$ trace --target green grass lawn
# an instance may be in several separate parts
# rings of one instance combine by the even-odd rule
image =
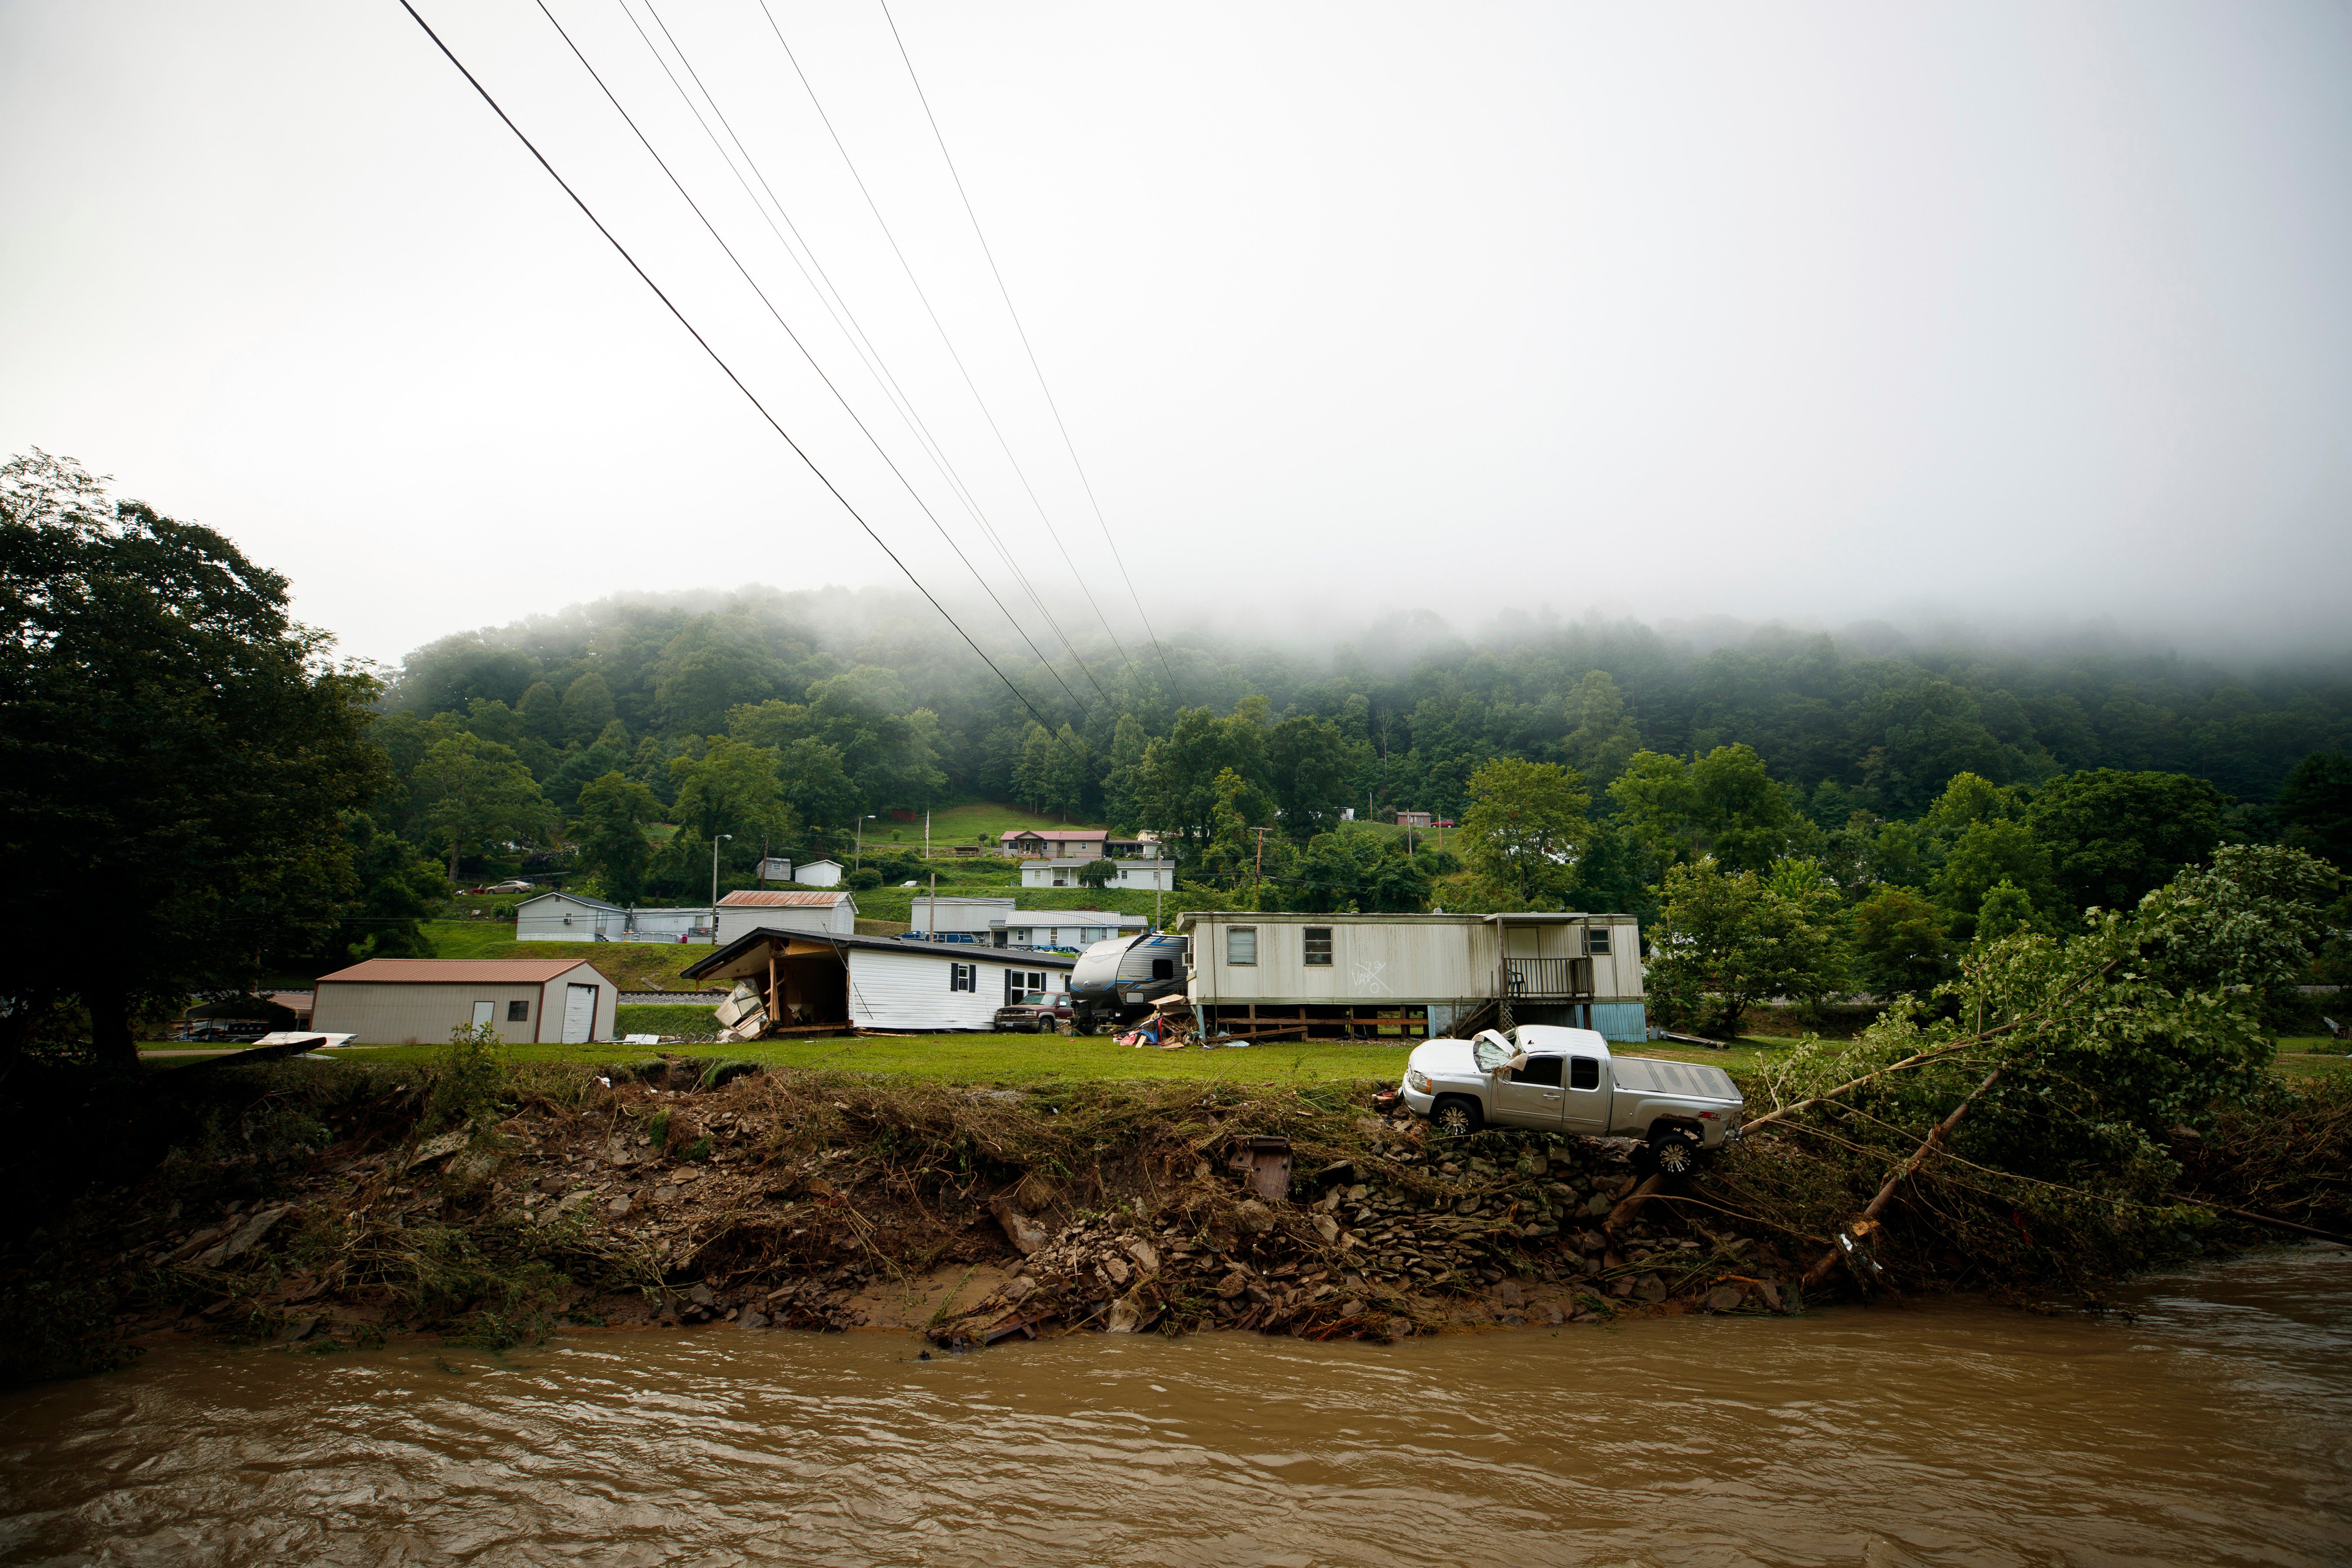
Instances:
[[[764,1041],[735,1046],[707,1045],[663,1047],[666,1054],[752,1060],[775,1068],[836,1069],[985,1084],[1064,1079],[1192,1079],[1255,1082],[1306,1080],[1399,1080],[1408,1052],[1401,1047],[1286,1042],[1250,1047],[1171,1051],[1118,1047],[1110,1037],[1069,1037],[1029,1035],[948,1034],[925,1036],[840,1037],[808,1041]],[[600,1064],[642,1057],[647,1048],[605,1044],[592,1046],[532,1045],[511,1047],[512,1061]],[[370,1061],[431,1063],[441,1047],[422,1045],[352,1049],[351,1057]]]

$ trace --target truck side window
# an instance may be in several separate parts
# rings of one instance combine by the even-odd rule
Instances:
[[[1599,1083],[1599,1064],[1596,1058],[1578,1057],[1570,1058],[1570,1075],[1569,1087],[1579,1089],[1596,1089]]]
[[[1530,1057],[1524,1067],[1514,1070],[1513,1081],[1548,1087],[1559,1087],[1561,1080],[1561,1058],[1555,1056]]]

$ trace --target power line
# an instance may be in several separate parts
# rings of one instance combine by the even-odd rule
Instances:
[[[688,91],[625,0],[615,1],[703,131],[781,245],[796,264],[873,374],[926,451],[1034,606],[1067,648],[1074,661],[1106,705],[1110,700],[1052,611],[980,508],[975,497],[946,456],[944,447],[932,434],[852,310],[846,300],[826,272],[814,249],[798,229],[755,159],[733,128],[715,97],[651,0],[645,0],[646,6],[722,126],[783,222],[808,258],[805,265],[767,213]],[[816,276],[808,276],[813,266]]]
[[[761,0],[761,7],[784,52],[858,186],[885,237],[988,424],[1080,591],[1097,615],[1124,665],[1131,660],[1051,521],[1050,517],[948,332],[840,137],[782,33],[765,0]]]
[[[859,526],[1043,727],[1044,717],[855,507],[745,383],[563,177],[408,0],[397,1],[538,163],[747,400]]]
[[[709,233],[801,353],[949,545],[1070,700],[1073,707],[1083,716],[1084,706],[993,592],[856,412],[766,293],[582,50],[542,0],[538,0],[539,8]]]
[[[1098,523],[1164,670],[1173,689],[1175,679],[1117,545],[1046,379],[985,237],[908,51],[886,0],[877,0],[949,171],[1015,329]],[[764,11],[767,0],[761,0]]]

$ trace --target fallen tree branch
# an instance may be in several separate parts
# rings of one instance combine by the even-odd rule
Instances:
[[[1915,1152],[1895,1169],[1854,1225],[1848,1227],[1849,1234],[1859,1235],[1874,1226],[1900,1184],[1917,1170],[1964,1116],[1971,1104],[2001,1077],[2005,1068],[1996,1068],[1931,1131]],[[1833,1246],[1806,1272],[1802,1283],[1807,1291],[1816,1288],[1838,1264],[1843,1255],[1843,1247]]]

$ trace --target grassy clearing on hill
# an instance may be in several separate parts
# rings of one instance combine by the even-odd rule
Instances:
[[[518,942],[513,939],[514,926],[501,922],[434,921],[425,925],[438,958],[477,960],[563,960],[590,963],[623,990],[700,989],[696,984],[684,981],[677,972],[712,952],[709,944]]]
[[[1066,819],[1008,803],[982,801],[938,808],[931,813],[930,837],[934,847],[957,844],[973,844],[984,837],[992,846],[1006,830],[1102,827],[1102,823]],[[923,842],[923,824],[919,814],[917,821],[906,824],[883,818],[868,826],[866,845],[919,849]]]

